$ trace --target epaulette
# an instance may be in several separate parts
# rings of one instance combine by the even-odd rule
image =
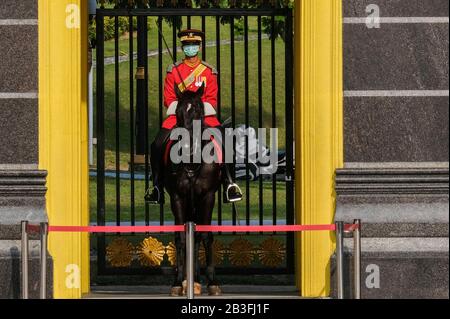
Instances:
[[[202,64],[206,66],[211,69],[212,73],[214,74],[218,74],[218,72],[216,68],[204,61],[202,61]]]
[[[175,63],[170,65],[169,66],[167,69],[167,73],[171,73],[172,72],[174,67],[177,67],[184,62],[180,61],[179,61]]]

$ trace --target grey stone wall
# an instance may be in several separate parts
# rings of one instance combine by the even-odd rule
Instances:
[[[344,115],[345,162],[449,162],[449,138],[448,109],[449,67],[449,33],[448,23],[381,23],[379,28],[368,28],[365,23],[351,23],[350,19],[346,19],[344,26],[344,88],[345,92]],[[418,17],[437,18],[448,17],[449,4],[448,0],[343,0],[345,18],[366,17],[366,5],[375,4],[379,6],[381,18],[392,17]],[[383,90],[387,96],[373,96],[373,90]],[[355,97],[356,91],[364,91],[365,97]],[[413,94],[420,96],[409,96]]]
[[[37,101],[38,83],[38,40],[37,11],[37,0],[16,1],[10,0],[2,0],[0,6],[0,88],[0,135],[4,142],[0,144],[0,170],[3,164],[25,164],[37,166],[38,158],[38,118],[37,113],[38,105]]]
[[[448,59],[449,55],[448,0],[343,0],[344,14],[344,154],[345,167],[336,171],[336,187],[337,199],[335,220],[350,222],[357,218],[362,220],[362,298],[448,298],[449,173],[449,93]],[[376,4],[380,11],[381,23],[378,28],[369,28],[366,24],[366,6]],[[346,288],[351,286],[352,258],[351,240],[346,240]],[[379,285],[370,285],[371,268],[379,271]],[[332,280],[335,281],[335,261],[332,257]],[[346,289],[347,298],[352,295],[351,289]],[[336,296],[335,285],[332,294]]]
[[[37,223],[47,221],[45,202],[46,184],[46,172],[37,170],[38,166],[38,30],[38,0],[1,0],[0,5],[0,156],[0,298],[20,298],[20,292],[20,228],[20,221],[25,220]],[[35,237],[29,244],[32,257],[30,265],[30,297],[34,298],[38,297],[39,285],[39,273],[38,242]],[[51,296],[51,262],[49,262],[48,277],[49,296]]]
[[[336,185],[337,199],[335,219],[349,223],[356,219],[362,219],[362,298],[448,298],[449,230],[449,206],[448,199],[449,181],[448,168],[433,168],[429,167],[415,168],[352,168],[338,169],[336,173]],[[345,240],[346,282],[346,296],[351,296],[352,274],[352,240]],[[378,272],[379,285],[371,286],[371,277],[375,267]],[[332,280],[335,284],[335,261],[333,257],[332,262]],[[335,288],[332,295],[336,295]]]

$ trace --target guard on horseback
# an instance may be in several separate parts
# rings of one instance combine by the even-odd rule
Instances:
[[[167,109],[167,117],[163,123],[162,127],[151,146],[151,162],[153,181],[153,188],[151,192],[148,189],[145,198],[146,201],[152,203],[164,203],[163,177],[162,174],[164,147],[169,138],[171,131],[176,125],[177,121],[176,116],[176,111],[178,103],[177,94],[175,90],[176,86],[180,92],[187,90],[195,92],[201,87],[205,87],[202,99],[204,106],[204,122],[206,126],[220,129],[224,139],[224,130],[216,116],[218,87],[217,82],[217,73],[216,69],[207,63],[201,60],[198,56],[204,36],[203,32],[198,30],[191,29],[178,32],[185,58],[181,61],[173,64],[168,68],[164,86],[164,105]],[[222,166],[222,176],[224,187],[224,203],[240,201],[242,198],[242,193],[238,185],[233,182],[228,166],[225,162]]]

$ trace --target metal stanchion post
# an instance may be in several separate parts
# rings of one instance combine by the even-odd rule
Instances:
[[[361,221],[355,218],[354,223],[357,227],[354,229],[353,234],[354,245],[353,249],[354,253],[354,261],[353,259],[354,265],[354,299],[361,299]]]
[[[186,268],[187,274],[187,299],[194,299],[194,244],[195,224],[192,222],[187,222],[186,225],[186,254],[187,258],[186,264],[187,264]]]
[[[21,221],[21,259],[22,281],[22,299],[28,299],[28,237],[27,228],[28,222],[26,221]]]
[[[344,299],[344,277],[343,266],[344,252],[343,254],[344,246],[344,222],[336,222],[336,250],[337,272],[337,287],[338,299]]]
[[[41,265],[40,274],[40,299],[46,299],[46,285],[47,277],[46,279],[47,261],[47,242],[48,228],[48,224],[46,223],[41,223],[40,226],[40,245],[41,243],[40,252],[40,267]]]

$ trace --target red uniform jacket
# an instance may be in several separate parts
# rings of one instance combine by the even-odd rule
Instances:
[[[164,86],[164,105],[168,110],[168,118],[163,122],[162,127],[168,129],[172,129],[176,124],[176,119],[175,112],[177,103],[177,99],[174,87],[175,83],[182,92],[185,88],[180,78],[180,74],[188,90],[195,92],[201,87],[203,82],[205,85],[205,90],[202,99],[205,106],[205,124],[211,127],[215,127],[221,125],[215,115],[215,111],[217,107],[217,94],[218,90],[217,81],[217,72],[212,66],[200,60],[196,66],[190,66],[182,61],[172,65],[168,68]]]

